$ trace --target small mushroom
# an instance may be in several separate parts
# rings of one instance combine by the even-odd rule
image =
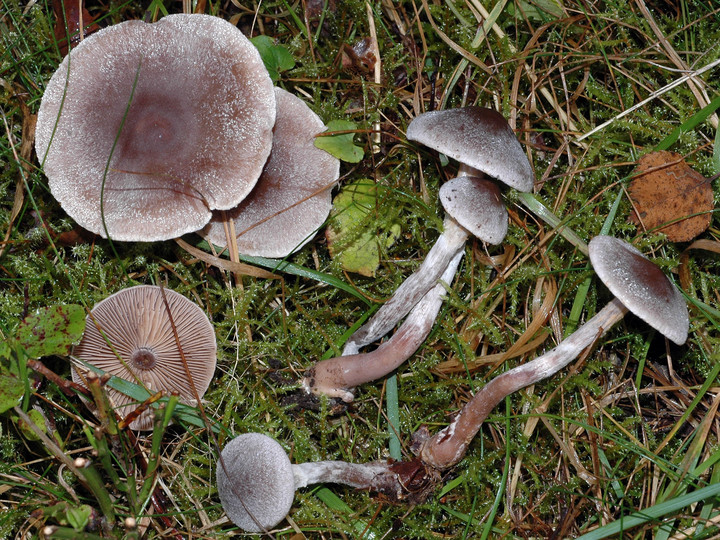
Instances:
[[[339,356],[318,362],[308,370],[301,383],[306,392],[339,398],[346,402],[351,402],[354,398],[353,388],[361,384],[376,380],[388,375],[414,354],[429,334],[442,304],[446,293],[445,284],[451,283],[463,254],[461,250],[453,258],[441,277],[440,282],[430,289],[412,309],[402,324],[389,340],[383,343],[373,351]]]
[[[449,425],[424,443],[420,455],[423,463],[441,470],[451,467],[462,459],[468,446],[489,413],[505,396],[553,375],[563,368],[631,311],[651,326],[679,345],[686,341],[689,325],[687,306],[681,293],[656,265],[643,256],[636,248],[621,240],[607,236],[596,236],[589,244],[590,261],[596,272],[615,297],[592,318],[552,350],[529,362],[514,368],[494,378],[473,396]]]
[[[119,291],[96,304],[87,317],[85,332],[81,341],[73,350],[73,356],[110,374],[142,385],[151,391],[178,392],[183,403],[192,404],[205,393],[213,376],[216,364],[216,341],[213,327],[201,308],[177,292],[155,286],[141,285]],[[109,388],[108,393],[122,418],[134,409],[134,400],[121,393]],[[144,414],[129,425],[136,430],[152,429],[152,414]],[[83,384],[88,369],[78,364],[71,371],[73,381]]]
[[[331,191],[339,176],[339,160],[314,145],[315,136],[326,129],[324,123],[301,99],[282,89],[276,87],[277,114],[270,156],[255,188],[237,207],[224,213],[214,212],[210,222],[201,233],[206,239],[219,246],[226,246],[227,239],[223,224],[225,218],[234,220],[238,251],[243,254],[276,258],[282,258],[299,249],[312,238],[313,233],[322,225],[332,208]]]
[[[223,449],[217,467],[217,486],[222,506],[231,521],[248,532],[264,532],[278,524],[289,513],[296,489],[317,483],[339,483],[362,489],[369,489],[394,495],[404,490],[392,465],[385,462],[376,462],[365,464],[353,464],[341,461],[327,461],[292,464],[282,446],[272,438],[258,433],[245,433],[231,440]]]
[[[448,155],[461,162],[459,177],[442,186],[440,196],[445,211],[444,230],[426,257],[420,268],[403,283],[386,303],[360,328],[351,336],[346,345],[344,354],[354,354],[362,347],[385,335],[435,283],[456,253],[461,250],[470,233],[491,244],[501,243],[507,231],[507,214],[501,201],[499,188],[492,181],[481,178],[484,173],[520,190],[531,191],[534,177],[531,166],[511,128],[500,114],[493,110],[479,107],[464,108],[430,112],[419,115],[408,126],[407,137]],[[496,224],[494,230],[485,229],[484,234],[478,234],[476,226],[484,222]]]
[[[67,213],[83,227],[95,233],[125,241],[152,241],[168,239],[201,229],[210,219],[212,210],[234,208],[248,195],[259,178],[270,151],[275,114],[275,100],[272,82],[256,48],[235,26],[220,18],[202,14],[175,14],[152,24],[131,20],[101,30],[89,36],[67,55],[46,87],[38,113],[35,149],[49,181],[50,190]]]

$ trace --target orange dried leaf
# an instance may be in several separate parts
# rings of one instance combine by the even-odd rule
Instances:
[[[711,222],[713,206],[713,194],[710,181],[691,168],[678,153],[661,151],[647,154],[640,158],[637,164],[635,177],[630,184],[628,191],[637,213],[632,214],[631,221],[642,226],[647,230],[655,229],[665,234],[671,241],[682,242],[691,240],[707,229]]]

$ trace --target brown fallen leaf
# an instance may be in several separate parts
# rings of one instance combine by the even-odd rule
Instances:
[[[636,169],[636,175],[629,185],[628,192],[636,210],[630,217],[632,222],[642,226],[647,230],[657,229],[674,242],[683,242],[691,240],[707,229],[711,222],[713,206],[713,194],[710,181],[689,166],[680,154],[666,151],[647,153],[639,159]]]
[[[68,40],[70,44],[70,49],[74,48],[84,37],[98,30],[99,26],[95,22],[95,20],[84,7],[84,0],[53,0],[52,5],[55,18],[54,34],[60,50],[61,54],[65,55],[68,51]]]

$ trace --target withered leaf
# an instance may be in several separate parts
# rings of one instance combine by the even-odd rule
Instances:
[[[707,229],[711,222],[713,206],[713,194],[710,181],[689,166],[680,154],[668,151],[650,152],[641,157],[636,166],[635,177],[630,183],[628,191],[637,213],[633,212],[630,218],[633,223],[642,225],[647,230],[657,230],[665,234],[671,241],[682,242],[691,240]]]
[[[60,50],[61,54],[67,54],[68,48],[73,49],[84,37],[100,29],[95,22],[95,20],[85,8],[85,4],[84,0],[53,0],[52,5],[55,18],[54,34]]]

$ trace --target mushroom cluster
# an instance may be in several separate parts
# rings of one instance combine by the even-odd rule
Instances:
[[[340,461],[327,461],[292,465],[281,445],[269,437],[259,434],[243,434],[230,441],[223,450],[217,467],[217,479],[220,498],[228,516],[236,525],[248,531],[260,532],[275,526],[284,518],[291,506],[295,490],[313,483],[338,483],[381,493],[388,500],[395,502],[421,503],[430,495],[442,477],[442,473],[457,464],[464,456],[471,442],[494,407],[510,394],[551,376],[567,365],[630,311],[677,344],[683,344],[687,337],[689,322],[687,307],[683,296],[661,270],[632,246],[621,240],[606,236],[597,236],[589,244],[590,261],[598,276],[615,297],[611,302],[555,348],[527,363],[512,369],[492,379],[469,400],[448,426],[431,437],[424,426],[413,435],[413,447],[416,457],[408,461],[381,461],[364,464],[353,464]]]
[[[71,218],[93,233],[120,241],[160,241],[204,229],[207,239],[224,246],[227,242],[222,223],[227,212],[244,238],[238,242],[240,252],[281,258],[301,246],[325,220],[330,210],[329,194],[339,175],[339,161],[313,145],[313,137],[326,127],[303,101],[274,87],[258,51],[237,27],[218,17],[199,14],[178,14],[166,16],[155,23],[128,21],[105,28],[85,38],[65,58],[48,83],[37,116],[36,151],[47,176],[51,192]]]
[[[400,285],[391,298],[361,327],[347,341],[341,356],[319,362],[309,369],[302,382],[305,391],[339,398],[347,402],[354,400],[353,387],[388,375],[413,354],[428,335],[441,306],[444,290],[442,283],[451,283],[463,253],[464,244],[470,235],[490,244],[500,244],[507,234],[508,214],[502,201],[500,189],[494,179],[520,191],[531,191],[534,177],[531,166],[511,128],[501,114],[491,109],[473,106],[464,108],[424,113],[412,120],[407,131],[407,137],[460,161],[459,175],[441,186],[439,197],[446,214],[443,231],[418,269]],[[359,353],[360,349],[383,337],[407,314],[406,319],[393,337],[370,353]]]
[[[686,341],[689,324],[687,306],[681,293],[657,266],[626,242],[607,236],[597,236],[588,244],[590,261],[598,276],[615,297],[604,308],[555,348],[490,380],[459,412],[448,426],[431,436],[423,426],[413,436],[414,458],[407,461],[381,461],[364,464],[329,461],[292,465],[282,446],[268,436],[255,433],[243,434],[229,442],[222,452],[216,469],[220,499],[230,519],[244,530],[262,532],[277,525],[289,511],[296,489],[318,482],[337,483],[381,493],[387,501],[421,503],[433,492],[444,472],[460,462],[487,416],[504,397],[555,374],[592,345],[630,311],[679,345]],[[531,167],[505,120],[494,111],[472,107],[465,110],[442,111],[419,116],[410,125],[407,136],[461,161],[459,176],[442,186],[439,197],[447,214],[444,231],[417,272],[407,279],[373,317],[351,337],[342,356],[317,363],[307,371],[302,383],[306,391],[352,401],[354,386],[386,376],[414,353],[427,336],[441,305],[446,285],[451,282],[461,258],[465,241],[470,233],[489,243],[501,243],[507,230],[507,213],[502,205],[498,186],[483,175],[490,175],[519,190],[529,191],[533,184]],[[406,318],[392,337],[370,352],[361,353],[359,349],[382,337],[405,316]],[[468,149],[467,140],[475,145]]]
[[[280,258],[302,247],[326,219],[331,207],[330,193],[339,176],[339,161],[313,145],[314,137],[327,128],[302,100],[274,86],[256,48],[233,24],[208,15],[170,15],[153,24],[130,21],[102,29],[84,39],[67,55],[48,84],[37,116],[36,149],[55,199],[78,224],[96,234],[121,241],[161,241],[195,231],[217,246],[236,244],[239,253]],[[263,532],[279,523],[290,510],[296,489],[318,482],[340,483],[381,492],[389,501],[418,503],[430,496],[445,471],[459,462],[490,411],[507,395],[559,372],[630,311],[680,345],[686,341],[689,322],[684,298],[663,273],[634,247],[616,238],[598,236],[589,243],[590,262],[615,299],[552,350],[491,380],[470,399],[449,425],[431,437],[423,427],[414,436],[415,458],[403,462],[381,461],[365,464],[332,461],[292,465],[282,446],[264,434],[240,434],[224,447],[216,470],[220,500],[230,520],[247,531]],[[302,384],[306,391],[353,401],[355,386],[386,376],[410,357],[428,336],[471,235],[492,245],[503,242],[509,222],[498,181],[523,192],[533,190],[533,169],[512,130],[500,113],[479,106],[420,114],[408,127],[407,137],[460,162],[458,176],[443,185],[438,195],[445,211],[444,230],[422,264],[368,322],[351,335],[341,356],[318,363],[307,371]],[[79,361],[72,369],[73,380],[84,385],[92,366],[155,391],[178,392],[183,403],[196,403],[208,388],[217,362],[213,326],[199,307],[172,290],[140,285],[119,292],[98,303],[88,316],[86,334],[72,352]],[[131,397],[109,390],[120,417],[135,408]],[[152,417],[145,413],[131,423],[132,429],[152,429]],[[370,352],[359,351],[389,333],[402,320],[393,336]]]

